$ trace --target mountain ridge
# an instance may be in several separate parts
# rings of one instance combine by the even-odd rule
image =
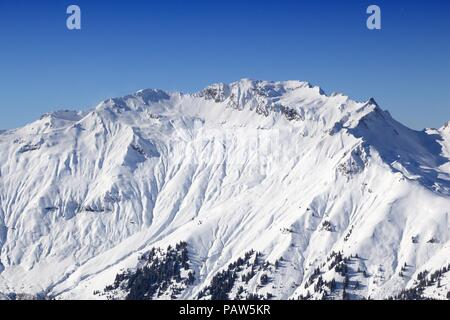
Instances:
[[[441,273],[441,286],[431,280],[425,283],[417,278],[420,272],[442,270],[449,262],[450,167],[445,129],[414,131],[397,122],[373,100],[357,102],[342,94],[325,95],[321,88],[299,81],[271,82],[245,79],[229,84],[214,84],[194,94],[168,93],[161,90],[147,89],[119,98],[106,99],[93,109],[84,112],[62,111],[45,115],[29,125],[3,133],[0,137],[0,265],[0,293],[47,295],[51,297],[101,299],[127,296],[127,290],[136,290],[123,275],[112,293],[98,294],[111,286],[124,269],[137,270],[140,255],[149,258],[143,265],[158,265],[153,256],[145,253],[155,249],[167,258],[176,243],[184,243],[190,259],[183,258],[195,280],[182,273],[170,273],[142,296],[148,298],[206,298],[222,297],[287,299],[306,298],[388,298],[412,288],[423,297],[444,298],[449,286],[447,271]],[[232,288],[217,288],[216,283],[231,276]],[[237,261],[248,261],[246,268]]]

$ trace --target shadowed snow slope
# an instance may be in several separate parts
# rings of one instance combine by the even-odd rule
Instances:
[[[265,266],[255,267],[251,279],[238,275],[227,293],[231,299],[243,292],[266,298],[388,298],[417,285],[418,272],[439,270],[450,263],[450,126],[417,132],[398,123],[372,99],[362,104],[340,94],[326,95],[320,88],[298,81],[272,82],[244,80],[229,84],[215,84],[195,94],[168,93],[158,90],[143,90],[129,96],[107,100],[87,112],[63,111],[47,114],[28,126],[0,133],[0,292],[66,298],[103,299],[105,295],[95,294],[114,282],[116,275],[126,269],[136,270],[139,256],[153,248],[166,248],[182,241],[186,242],[190,268],[195,271],[195,280],[179,289],[177,298],[209,297],[206,289],[217,274],[252,250],[259,253],[254,259],[265,262]],[[430,282],[423,294],[432,298],[443,298],[450,289],[445,270],[441,283],[432,287]],[[337,266],[331,264],[337,252],[340,257]],[[171,298],[166,293],[146,298]]]

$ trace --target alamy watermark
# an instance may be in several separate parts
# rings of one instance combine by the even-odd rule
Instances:
[[[79,6],[77,5],[70,5],[69,7],[68,5],[66,12],[69,16],[68,16],[66,21],[66,25],[69,30],[81,30],[81,10]]]
[[[205,126],[199,125],[189,129],[182,126],[175,129],[171,136],[173,144],[171,148],[173,153],[182,155],[186,162],[201,167],[207,164],[211,164],[218,167],[225,167],[232,170],[237,169],[239,172],[244,169],[252,173],[256,176],[271,174],[276,171],[278,167],[290,162],[294,158],[295,154],[300,154],[303,148],[302,144],[293,144],[286,143],[287,137],[291,136],[295,133],[288,129],[262,128],[235,127],[225,128],[221,126]]]
[[[366,13],[370,15],[367,20],[366,24],[368,29],[371,30],[380,30],[381,28],[381,10],[379,6],[375,5],[370,5],[367,9]]]
[[[81,8],[77,5],[68,5],[66,12],[70,16],[68,16],[66,21],[66,25],[69,30],[81,30]],[[369,16],[366,21],[366,25],[369,30],[381,30],[381,8],[377,5],[371,5],[367,8],[366,12]]]

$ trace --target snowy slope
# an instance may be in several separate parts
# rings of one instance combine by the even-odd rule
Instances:
[[[195,94],[168,93],[158,90],[143,90],[125,97],[106,100],[87,112],[63,111],[47,114],[26,127],[0,133],[0,292],[54,297],[64,299],[126,298],[126,285],[105,294],[102,290],[115,282],[116,274],[139,269],[139,265],[158,266],[154,261],[143,262],[140,257],[154,248],[160,248],[161,257],[169,257],[167,247],[186,242],[190,269],[195,275],[195,282],[184,281],[187,273],[171,275],[169,288],[161,284],[152,298],[211,298],[215,283],[224,282],[221,274],[240,258],[245,260],[245,266],[236,265],[225,274],[234,276],[232,285],[225,290],[229,298],[255,296],[274,299],[305,298],[389,298],[417,285],[417,275],[425,270],[435,272],[450,264],[450,126],[417,132],[397,122],[373,100],[357,102],[341,94],[326,95],[321,89],[300,81],[270,82],[244,79],[231,84],[215,84]],[[423,294],[435,298],[445,297],[449,289],[448,275],[444,273],[441,285],[429,282]],[[179,279],[183,285],[173,293]]]

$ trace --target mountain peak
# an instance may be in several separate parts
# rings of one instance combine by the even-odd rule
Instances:
[[[282,88],[286,90],[293,90],[303,88],[315,89],[322,94],[325,92],[318,86],[313,85],[306,81],[294,80],[276,81],[260,80],[256,80],[248,78],[243,78],[230,84],[231,87],[236,86],[251,88]]]
[[[59,110],[43,114],[40,119],[48,118],[61,120],[70,121],[76,121],[80,120],[84,113],[83,111],[77,111],[65,109],[66,110]]]
[[[450,121],[448,121],[443,125],[442,130],[445,131],[449,131],[450,133]]]
[[[377,106],[375,107],[379,107],[378,103],[376,101],[372,96],[367,102],[367,104]]]
[[[166,100],[170,99],[170,95],[166,92],[162,90],[158,89],[143,89],[138,91],[133,95],[136,97],[140,98],[147,104],[151,102],[158,102],[162,100]]]

